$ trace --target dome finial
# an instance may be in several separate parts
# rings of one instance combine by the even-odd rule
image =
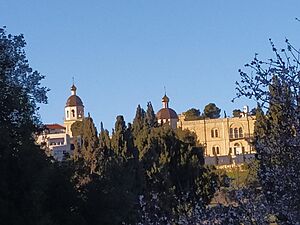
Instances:
[[[75,85],[74,84],[74,75],[72,78],[71,94],[74,95],[76,95],[76,91],[77,89]]]
[[[165,93],[162,99],[163,107],[164,108],[168,108],[169,99],[166,94],[166,87],[164,86]]]

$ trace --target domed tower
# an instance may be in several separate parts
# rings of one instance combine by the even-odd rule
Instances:
[[[156,115],[157,119],[159,124],[163,124],[167,123],[174,129],[176,129],[178,120],[178,116],[176,112],[173,109],[169,108],[169,99],[166,94],[162,97],[163,108],[158,111]]]
[[[66,128],[66,133],[70,135],[70,137],[72,137],[71,126],[74,122],[78,121],[82,121],[84,117],[84,106],[82,101],[79,96],[76,95],[76,91],[77,89],[75,85],[73,84],[71,88],[71,95],[67,100],[65,108],[65,113],[64,124]]]

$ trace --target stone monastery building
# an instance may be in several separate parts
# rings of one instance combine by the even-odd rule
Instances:
[[[199,142],[204,146],[205,160],[207,164],[222,165],[238,164],[246,161],[250,158],[254,157],[254,150],[251,145],[251,141],[253,138],[255,116],[251,116],[249,113],[248,107],[244,107],[243,111],[239,117],[233,117],[213,119],[186,120],[184,114],[178,115],[173,109],[169,107],[169,99],[165,93],[162,99],[163,107],[157,112],[156,116],[159,124],[164,124],[168,123],[173,129],[179,128],[186,129],[196,133]],[[37,142],[44,147],[47,154],[52,156],[57,160],[63,160],[66,155],[71,154],[74,149],[73,141],[73,137],[71,129],[72,124],[77,121],[82,121],[84,117],[84,106],[82,100],[76,93],[77,89],[73,83],[71,90],[71,95],[67,100],[65,107],[64,124],[47,124],[44,133],[38,137]]]

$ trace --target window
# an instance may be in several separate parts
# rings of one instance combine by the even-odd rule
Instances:
[[[211,136],[212,138],[216,138],[220,136],[219,135],[218,129],[214,128],[216,129],[212,129],[211,132]]]
[[[233,150],[234,148],[234,155],[240,154],[241,152],[240,144],[239,143],[235,143],[234,146]]]
[[[219,137],[218,133],[218,129],[215,129],[215,137]]]
[[[75,110],[70,111],[72,112],[72,117],[75,117]]]
[[[212,146],[212,151],[213,155],[219,155],[220,154],[220,150],[219,146],[214,146],[213,148]]]
[[[69,111],[67,109],[67,118],[69,118]]]
[[[239,137],[238,134],[238,128],[234,128],[234,138],[238,138]]]
[[[243,130],[241,126],[239,129],[239,137],[242,138],[243,138]]]
[[[232,140],[233,137],[233,128],[230,128],[230,132],[229,135]]]

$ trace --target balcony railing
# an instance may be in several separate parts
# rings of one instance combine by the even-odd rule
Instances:
[[[229,139],[232,140],[246,139],[248,141],[252,141],[253,139],[253,134],[249,134],[248,133],[244,134],[229,134]]]

